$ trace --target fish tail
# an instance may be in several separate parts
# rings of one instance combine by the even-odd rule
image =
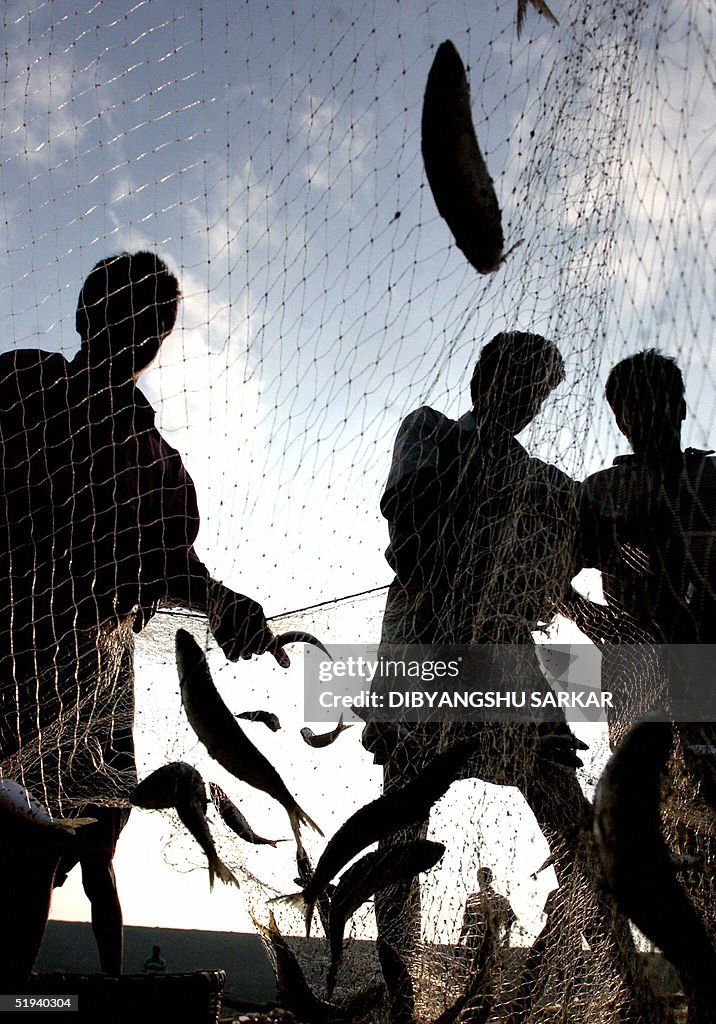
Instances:
[[[305,824],[323,837],[324,834],[317,824],[313,821],[301,807],[296,803],[288,813],[292,830],[298,846],[302,847],[300,836],[300,828],[301,824]]]
[[[306,900],[305,891],[274,897],[267,902],[271,903],[278,902],[287,904],[296,910],[304,914],[306,926],[306,935],[310,938],[310,930],[315,902],[316,901]]]
[[[91,824],[96,823],[97,819],[93,817],[77,817],[79,818],[61,819],[54,820],[53,824],[69,833],[74,835],[77,828]]]
[[[232,884],[238,888],[240,888],[239,883],[232,871],[217,857],[215,865],[215,873],[224,884]]]

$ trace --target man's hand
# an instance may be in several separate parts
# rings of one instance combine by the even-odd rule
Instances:
[[[236,593],[215,580],[210,580],[207,591],[207,612],[210,628],[217,642],[230,662],[241,658],[248,659],[254,654],[262,654],[267,650],[274,637],[268,625],[261,605],[246,596]]]

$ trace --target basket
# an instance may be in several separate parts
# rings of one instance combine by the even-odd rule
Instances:
[[[52,973],[34,975],[25,988],[26,995],[78,995],[78,1014],[72,1014],[72,1021],[86,1021],[95,1024],[126,1024],[135,1016],[137,1020],[154,1020],[159,1024],[174,1019],[186,1024],[217,1024],[226,976],[224,970],[200,970],[182,973],[150,974],[127,974],[114,978],[99,974],[91,975]],[[54,1012],[51,1017],[56,1021],[58,1016]],[[39,1011],[42,1018],[50,1016]]]

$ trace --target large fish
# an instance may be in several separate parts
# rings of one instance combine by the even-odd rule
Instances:
[[[358,908],[378,891],[388,886],[411,879],[416,875],[435,866],[445,852],[444,844],[422,839],[393,845],[389,848],[368,853],[344,872],[337,885],[331,899],[329,917],[329,935],[331,958],[327,979],[327,991],[330,998],[334,989],[338,967],[342,956],[345,924]]]
[[[673,861],[662,835],[660,810],[661,778],[672,748],[673,727],[669,722],[645,721],[634,726],[619,744],[600,777],[594,799],[594,832],[607,883],[622,910],[677,968],[688,996],[703,1000],[713,1008],[716,1004],[716,953],[703,922],[676,877]]]
[[[459,742],[436,756],[410,781],[401,787],[381,796],[360,808],[343,824],[329,841],[320,858],[310,881],[301,893],[276,898],[304,908],[307,934],[309,934],[315,902],[339,871],[365,848],[406,826],[420,822],[426,818],[433,804],[444,795],[465,764],[484,742],[479,734],[469,739]]]
[[[223,883],[240,885],[230,870],[218,857],[206,818],[207,800],[205,785],[200,773],[186,762],[172,762],[156,770],[136,786],[130,798],[135,806],[150,809],[175,809],[180,819],[207,856],[211,891],[216,875]]]
[[[500,210],[492,181],[477,141],[472,119],[469,88],[463,63],[453,43],[447,40],[440,45],[428,76],[422,112],[422,152],[426,173],[438,210],[448,225],[458,246],[476,270],[484,274],[497,270],[501,264],[504,242]]]
[[[188,719],[197,736],[212,757],[231,774],[250,785],[265,792],[279,802],[287,812],[297,844],[301,844],[300,825],[304,823],[322,835],[321,830],[298,804],[273,766],[249,739],[221,698],[213,682],[205,655],[196,641],[186,630],[179,629],[176,634],[176,655],[182,702]]]
[[[300,731],[302,737],[307,744],[315,748],[322,748],[332,744],[342,732],[351,727],[351,724],[347,724],[343,722],[343,715],[341,715],[337,726],[331,731],[317,735],[308,727],[303,727]]]
[[[46,807],[22,785],[16,781],[8,778],[0,778],[0,811],[10,815],[19,822],[45,829],[52,829],[61,834],[74,835],[77,829],[85,825],[95,823],[97,819],[92,817],[62,818],[55,818],[50,815]]]
[[[279,1005],[293,1014],[297,1020],[320,1024],[327,1024],[345,1020],[346,1016],[339,1008],[321,1000],[313,993],[293,952],[278,928],[272,911],[269,911],[269,926],[262,925],[254,918],[254,923],[258,931],[270,946],[273,954]]]
[[[278,843],[288,840],[281,839],[273,840],[262,837],[255,833],[242,813],[219,786],[213,782],[209,782],[209,788],[210,796],[213,803],[224,822],[233,832],[246,842],[256,845],[270,845],[275,848]]]

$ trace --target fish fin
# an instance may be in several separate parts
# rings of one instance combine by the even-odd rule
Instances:
[[[215,865],[216,874],[223,883],[228,884],[232,884],[239,888],[240,886],[238,881],[232,871],[218,858]]]
[[[93,817],[77,817],[79,818],[61,819],[57,819],[53,821],[54,825],[72,834],[74,834],[77,828],[91,824],[96,823],[97,819]]]
[[[296,910],[304,914],[306,925],[306,935],[310,938],[310,930],[315,902],[306,901],[304,890],[300,892],[283,895],[271,898],[268,902],[271,903],[278,902],[287,904]]]
[[[300,828],[301,824],[305,824],[322,836],[325,836],[320,828],[297,803],[293,807],[289,812],[289,817],[291,826],[297,845],[301,849]]]

